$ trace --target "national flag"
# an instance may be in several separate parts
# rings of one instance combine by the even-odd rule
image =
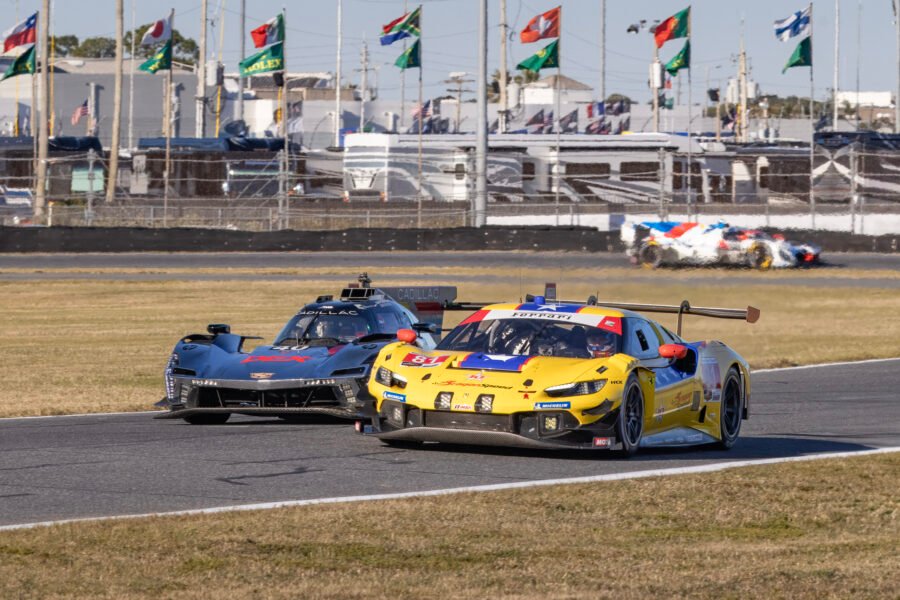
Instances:
[[[382,27],[383,33],[380,39],[381,46],[390,45],[399,40],[411,37],[420,37],[421,33],[420,26],[421,6],[413,11],[405,14],[399,18]]]
[[[532,43],[544,39],[559,37],[559,29],[561,13],[561,7],[558,7],[532,18],[520,34],[520,41],[523,43]]]
[[[10,65],[4,73],[0,81],[19,75],[28,74],[34,74],[36,70],[35,65],[35,46],[31,45],[30,47],[17,57]]]
[[[167,41],[172,38],[172,29],[171,27],[172,13],[166,18],[155,22],[144,34],[141,41],[141,45],[153,45],[157,43]]]
[[[737,117],[736,110],[732,109],[721,117],[721,124],[723,129],[728,130],[733,130],[736,123]]]
[[[542,130],[541,132],[545,134],[553,133],[554,130],[553,125],[554,117],[554,113],[555,112],[551,111],[545,114]]]
[[[172,57],[172,42],[170,40],[149,59],[139,66],[139,70],[141,70],[155,74],[158,70],[170,70]]]
[[[603,133],[606,127],[604,118],[600,118],[600,119],[593,121],[586,126],[585,133],[595,135]]]
[[[499,119],[495,119],[490,125],[489,128],[489,133],[497,133],[499,130]]]
[[[787,41],[792,38],[806,34],[811,26],[811,6],[804,10],[796,12],[787,18],[773,22],[776,38],[782,41]]]
[[[70,121],[72,126],[74,126],[78,124],[82,116],[88,116],[89,112],[89,103],[87,99],[73,111]]]
[[[674,77],[680,69],[690,69],[690,40],[688,39],[681,51],[672,58],[665,66],[665,70]]]
[[[807,37],[800,42],[784,67],[782,72],[785,73],[787,69],[795,67],[803,67],[805,66],[812,67],[812,41],[811,37]]]
[[[605,101],[600,101],[598,102],[591,102],[587,107],[587,117],[590,119],[596,116],[600,116],[605,115]]]
[[[577,132],[578,120],[578,109],[572,111],[568,114],[562,117],[559,124],[561,133],[565,133],[570,132],[570,129]]]
[[[668,90],[672,89],[672,81],[671,77],[667,76],[665,79],[664,89]]]
[[[537,72],[545,68],[559,68],[558,39],[554,41],[530,57],[526,59],[517,65],[516,69],[528,70]]]
[[[266,73],[284,71],[283,42],[279,42],[265,48],[259,52],[246,58],[239,63],[239,70],[240,76],[245,77]]]
[[[395,62],[395,66],[399,67],[402,71],[411,68],[421,68],[421,49],[420,40],[416,40],[415,43],[402,53]]]
[[[278,15],[250,32],[255,48],[262,48],[284,40],[284,19],[282,13]]]
[[[413,110],[412,117],[415,121],[421,118],[428,118],[432,116],[431,103],[430,99],[423,102],[425,103],[419,105]]]
[[[544,111],[545,110],[541,109],[527,122],[525,124],[526,127],[537,125],[544,125]]]
[[[4,48],[3,52],[7,52],[13,48],[24,45],[36,43],[36,34],[38,13],[36,11],[34,14],[12,28],[4,32]]]
[[[690,35],[690,6],[663,21],[654,29],[654,35],[657,48],[661,48],[665,42],[675,39],[689,37]]]

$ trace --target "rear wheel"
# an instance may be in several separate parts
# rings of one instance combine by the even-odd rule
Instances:
[[[657,268],[661,266],[663,262],[664,254],[663,250],[657,243],[650,243],[642,246],[639,251],[638,256],[638,260],[641,265],[646,268]]]
[[[743,410],[743,390],[740,378],[736,370],[733,366],[728,372],[723,383],[720,411],[720,439],[719,444],[722,448],[729,449],[734,445],[738,438],[742,424]]]
[[[210,414],[197,414],[183,417],[185,421],[193,425],[218,425],[226,423],[230,417],[230,413],[212,413]]]
[[[643,433],[644,409],[644,400],[643,391],[636,375],[632,374],[629,378],[624,389],[622,403],[620,407],[617,423],[617,434],[624,454],[630,456],[636,452],[640,444]]]
[[[761,244],[756,244],[749,250],[749,255],[751,267],[761,270],[765,270],[771,267],[773,260],[771,253],[765,245]]]

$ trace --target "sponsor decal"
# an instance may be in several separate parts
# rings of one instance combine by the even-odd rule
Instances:
[[[569,313],[573,314],[579,312],[585,307],[576,305],[543,305],[532,303],[520,304],[516,309],[518,311],[535,311],[545,313],[549,312],[556,313]]]
[[[600,321],[596,326],[601,329],[621,335],[622,333],[622,325],[621,318],[617,317],[610,317],[602,317]]]
[[[654,414],[654,419],[655,419],[657,423],[661,423],[663,419],[664,411],[664,407],[660,406],[655,409]]]
[[[566,314],[539,311],[537,310],[529,312],[515,310],[512,314],[512,318],[528,318],[549,320],[568,321],[572,321],[574,316],[570,313]]]
[[[467,369],[490,370],[517,372],[521,372],[524,368],[526,364],[533,357],[525,356],[492,355],[480,353],[474,353],[466,356],[458,364],[459,368]]]
[[[294,356],[272,355],[251,355],[240,362],[245,363],[261,362],[266,363],[287,363],[294,362],[303,363],[311,359],[307,356]]]
[[[450,380],[445,380],[441,381],[434,381],[431,385],[440,386],[447,386],[470,387],[483,388],[507,390],[512,389],[512,386],[507,386],[484,383],[465,382]]]
[[[452,406],[452,410],[466,411],[470,411],[474,409],[473,408],[472,405],[468,404],[463,404],[459,403],[461,404],[453,404]]]
[[[471,374],[466,378],[469,380],[481,381],[485,379],[485,374],[481,373],[473,373],[475,374]]]
[[[201,386],[214,387],[218,386],[219,384],[216,380],[208,379],[191,379],[191,385],[197,386]]]
[[[397,402],[406,403],[406,397],[404,394],[394,393],[396,392],[385,391],[383,394],[383,399],[397,401]]]
[[[449,357],[449,355],[429,356],[413,353],[408,353],[403,359],[401,363],[402,366],[419,367],[434,367],[439,365],[446,361]]]
[[[701,363],[701,375],[703,382],[704,394],[704,398],[707,402],[711,402],[715,403],[721,401],[721,375],[718,363],[714,361],[710,362],[703,360]]]
[[[592,443],[593,447],[607,448],[611,447],[612,443],[612,438],[604,437],[594,437]]]
[[[249,374],[252,379],[269,379],[273,377],[274,373],[259,372],[254,372]]]
[[[540,402],[534,403],[534,410],[555,409],[568,409],[572,406],[570,402],[566,401],[567,402]]]
[[[344,309],[340,310],[334,310],[334,308],[329,306],[324,306],[317,310],[304,310],[297,314],[302,316],[311,315],[349,315],[354,316],[359,314],[359,312],[355,310]]]

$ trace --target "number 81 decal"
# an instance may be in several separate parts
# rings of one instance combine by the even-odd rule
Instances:
[[[441,364],[450,357],[446,355],[432,356],[427,356],[413,353],[409,353],[404,358],[402,362],[402,366],[419,367],[433,367]]]

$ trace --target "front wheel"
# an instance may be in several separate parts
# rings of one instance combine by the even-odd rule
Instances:
[[[769,248],[762,244],[756,244],[749,250],[749,256],[752,269],[766,270],[770,268],[773,262],[773,258]]]
[[[719,446],[725,449],[730,449],[738,439],[742,423],[743,413],[743,400],[744,396],[740,378],[735,368],[733,366],[728,372],[723,383],[720,410],[720,436]]]
[[[658,268],[663,264],[664,256],[664,251],[657,243],[649,243],[642,246],[638,253],[638,261],[640,265],[646,268]]]
[[[632,374],[626,384],[617,422],[617,434],[622,447],[622,452],[628,456],[635,454],[640,444],[643,433],[644,409],[644,400],[643,391],[636,375]]]
[[[184,420],[190,424],[195,425],[220,425],[226,423],[230,417],[230,413],[213,413],[209,414],[197,414],[183,417]]]

